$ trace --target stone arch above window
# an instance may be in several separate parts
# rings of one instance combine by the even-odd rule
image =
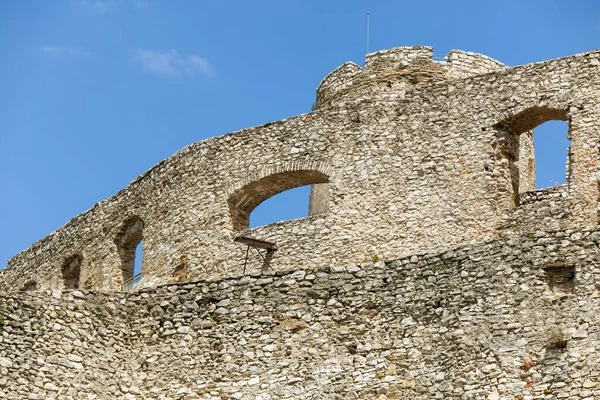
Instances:
[[[326,209],[325,200],[324,186],[319,184],[324,184],[329,182],[329,176],[317,170],[293,170],[295,171],[280,172],[274,173],[255,180],[247,184],[233,192],[228,199],[228,203],[232,224],[234,230],[243,230],[248,228],[250,214],[260,203],[273,196],[284,191],[298,187],[308,185],[315,185],[313,192],[318,194],[311,195],[311,200],[318,198],[319,205],[311,208],[311,212],[315,211],[322,212]]]
[[[122,283],[126,283],[134,278],[135,258],[136,248],[143,238],[144,221],[136,215],[125,220],[121,228],[117,234],[114,241],[117,247],[121,262],[121,267]]]
[[[80,254],[76,254],[66,259],[61,268],[62,277],[63,281],[63,285],[65,289],[78,289],[80,286],[80,279],[81,267],[83,258]]]
[[[537,126],[551,120],[557,120],[568,121],[568,114],[566,109],[562,109],[549,107],[532,106],[511,116],[496,124],[497,127],[515,134],[521,134],[531,130]]]
[[[498,123],[494,125],[496,135],[494,161],[494,175],[496,179],[499,210],[508,210],[519,206],[519,195],[525,192],[536,190],[536,173],[533,129],[549,121],[566,121],[568,126],[568,137],[570,137],[570,123],[567,109],[550,107],[532,106],[507,117]],[[566,155],[566,167],[567,185],[569,180],[571,154],[569,148]]]

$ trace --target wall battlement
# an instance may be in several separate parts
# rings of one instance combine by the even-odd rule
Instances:
[[[113,196],[101,202],[11,259],[0,275],[0,289],[10,291],[36,289],[73,288],[115,290],[132,277],[136,245],[143,239],[143,263],[140,287],[240,274],[244,267],[243,249],[233,239],[242,235],[277,243],[268,267],[277,272],[320,265],[345,265],[375,259],[392,260],[425,251],[441,251],[451,247],[546,229],[596,226],[598,219],[598,133],[600,129],[600,52],[596,51],[511,69],[482,55],[454,50],[444,62],[434,61],[430,47],[410,47],[368,54],[365,69],[348,62],[325,77],[319,89],[319,110],[192,144],[155,166]],[[559,196],[526,196],[536,187],[532,128],[551,119],[568,122],[572,144],[568,158],[567,183]],[[310,216],[249,229],[248,216],[257,205],[279,192],[304,185],[312,185]],[[246,267],[248,274],[264,269],[262,258],[251,257]]]

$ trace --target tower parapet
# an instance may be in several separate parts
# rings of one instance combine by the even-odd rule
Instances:
[[[352,62],[346,62],[339,67],[327,74],[320,84],[317,90],[317,105],[323,105],[333,101],[337,98],[342,97],[345,92],[354,85],[354,79],[363,72],[362,68],[358,65]]]
[[[505,70],[507,66],[487,56],[475,53],[458,50],[453,50],[441,60],[435,60],[432,47],[426,46],[413,46],[411,47],[399,47],[367,54],[364,69],[352,62],[347,62],[330,73],[323,79],[317,90],[317,106],[323,107],[366,97],[390,94],[402,95],[409,90],[455,79],[461,79],[476,75]]]
[[[453,49],[446,56],[446,65],[448,73],[450,79],[458,79],[467,78],[476,75],[502,71],[508,68],[506,65],[492,58],[482,54]]]

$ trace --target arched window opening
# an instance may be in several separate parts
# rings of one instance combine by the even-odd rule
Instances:
[[[139,217],[131,217],[125,221],[115,240],[115,242],[121,261],[121,270],[123,289],[126,290],[134,286],[137,282],[142,272],[142,246],[137,247],[142,243],[144,223]],[[136,274],[136,259],[138,259],[140,273]],[[138,257],[135,256],[138,251]]]
[[[556,128],[557,124],[567,127],[567,133],[562,135],[566,138],[570,138],[567,114],[565,110],[542,107],[532,107],[505,120],[495,126],[497,137],[495,156],[495,176],[497,180],[498,197],[498,204],[501,209],[512,209],[520,204],[519,198],[520,194],[548,186],[548,182],[552,179],[553,186],[569,180],[569,169],[570,154],[568,149],[563,148],[564,155],[558,160],[555,153],[552,158],[548,156],[548,149],[552,149],[554,153],[560,151],[563,142],[556,140],[559,134]],[[564,181],[558,178],[554,172],[549,173],[548,164],[563,168]],[[536,158],[544,159],[543,164],[536,162]]]
[[[310,188],[309,184],[308,185],[290,189],[275,195],[264,201],[251,212],[249,226],[250,228],[274,223],[281,221],[307,217],[309,214]]]
[[[253,224],[261,224],[268,221],[269,223],[281,219],[278,215],[295,215],[307,214],[311,215],[326,212],[328,205],[328,198],[329,192],[328,187],[329,177],[321,172],[310,170],[299,170],[273,174],[250,183],[234,192],[228,199],[231,219],[234,230],[244,230],[250,226],[250,214],[262,203],[280,193],[304,186],[313,185],[314,187],[310,192],[310,203],[314,203],[314,207],[309,205],[307,211],[301,211],[307,207],[299,207],[294,213],[286,214],[290,207],[284,203],[291,201],[289,196],[298,200],[298,204],[303,204],[302,198],[308,196],[308,188],[301,188],[297,191],[293,191],[289,194],[285,194],[283,198],[274,200],[275,204],[279,203],[279,206],[269,207],[269,203],[265,206],[270,210],[265,217],[264,212],[260,212],[255,222],[253,218]],[[273,209],[278,210],[273,213]]]
[[[65,260],[61,269],[63,281],[63,285],[65,289],[78,289],[80,286],[80,278],[82,259],[81,255],[77,254],[70,257]]]

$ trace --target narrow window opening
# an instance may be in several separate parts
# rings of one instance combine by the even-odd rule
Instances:
[[[310,185],[306,185],[292,189],[287,190],[269,198],[257,206],[250,214],[250,228],[274,223],[286,220],[307,217],[309,213]]]
[[[535,173],[535,189],[541,189],[565,184],[568,180],[569,170],[569,160],[570,148],[569,127],[567,123],[563,121],[549,121],[538,126],[534,129]]]
[[[134,270],[133,275],[135,276],[140,275],[142,271],[143,259],[143,240],[140,240],[136,247],[135,251],[134,260]]]
[[[141,277],[143,262],[143,248],[142,243],[144,222],[138,217],[132,217],[125,221],[115,240],[115,242],[121,261],[121,270],[123,290],[129,290],[138,282]]]
[[[75,255],[66,259],[63,264],[62,269],[63,285],[65,289],[78,289],[80,286],[80,278],[82,259],[81,255]]]

